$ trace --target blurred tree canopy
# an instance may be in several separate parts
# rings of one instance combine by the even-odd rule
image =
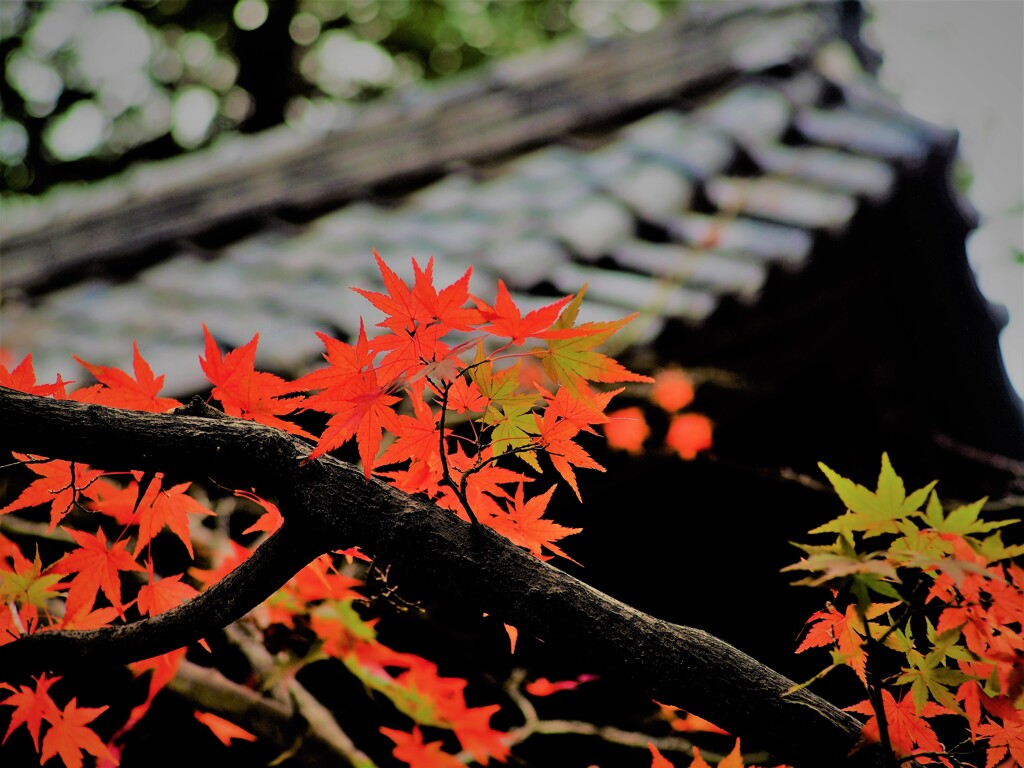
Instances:
[[[339,105],[371,99],[409,84],[469,70],[494,57],[524,51],[574,31],[596,37],[647,30],[682,0],[126,0],[0,0],[0,52],[5,66],[0,85],[0,171],[3,194],[39,194],[58,182],[102,178],[142,158],[161,158],[204,145],[229,132],[254,132],[279,124],[314,125],[334,114]]]

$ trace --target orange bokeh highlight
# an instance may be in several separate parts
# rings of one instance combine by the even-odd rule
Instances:
[[[694,398],[694,388],[692,380],[681,368],[669,368],[659,372],[654,376],[655,380],[650,392],[650,397],[652,401],[664,410],[670,413],[675,413],[690,404]]]
[[[713,428],[710,420],[704,415],[693,413],[687,413],[673,417],[668,430],[665,441],[667,446],[674,450],[684,459],[689,460],[695,458],[698,453],[711,448]]]
[[[608,443],[612,448],[626,451],[633,454],[641,453],[644,443],[651,433],[642,409],[631,405],[608,414],[609,421],[602,426]]]

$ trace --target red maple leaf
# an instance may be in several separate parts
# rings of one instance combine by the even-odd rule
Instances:
[[[186,492],[192,483],[186,482],[164,489],[162,485],[163,473],[157,473],[145,492],[136,510],[133,522],[138,526],[138,536],[134,551],[138,554],[165,526],[186,545],[190,556],[194,558],[188,514],[210,515],[215,514]]]
[[[72,698],[64,710],[47,718],[51,725],[44,736],[40,761],[42,765],[54,755],[59,755],[67,768],[82,768],[82,750],[96,757],[104,759],[115,765],[119,763],[116,757],[92,729],[86,725],[108,709],[107,705],[97,708],[78,708],[76,698]]]
[[[390,331],[371,340],[370,347],[375,353],[386,353],[377,365],[377,377],[384,382],[404,381],[416,391],[422,391],[426,375],[443,365],[449,379],[459,367],[450,358],[454,351],[440,340],[452,330],[467,331],[482,321],[479,310],[464,306],[469,298],[468,287],[472,269],[468,268],[460,279],[438,292],[433,285],[433,257],[424,271],[413,258],[414,285],[411,289],[399,276],[390,269],[375,249],[374,254],[385,285],[386,294],[356,288],[352,289],[366,298],[386,315],[377,325]]]
[[[495,303],[493,307],[475,296],[471,297],[480,311],[482,317],[487,324],[480,329],[489,332],[498,337],[509,338],[509,345],[520,346],[529,338],[564,338],[568,335],[581,335],[562,331],[550,331],[551,326],[557,319],[562,308],[574,298],[571,294],[543,307],[531,311],[524,317],[512,298],[504,282],[499,278]]]
[[[257,521],[244,530],[243,535],[259,531],[271,533],[277,530],[283,524],[284,519],[277,505],[260,497],[253,492],[235,489],[235,495],[247,499],[262,507],[265,511]]]
[[[70,582],[67,600],[67,610],[72,613],[91,610],[100,589],[120,616],[124,618],[124,607],[121,601],[120,571],[142,571],[143,569],[126,550],[128,540],[121,540],[109,544],[101,527],[95,534],[69,529],[68,533],[78,546],[58,561],[49,569],[53,572],[64,574],[77,574]]]
[[[317,390],[330,393],[343,390],[353,381],[373,366],[374,356],[369,347],[364,327],[361,320],[356,346],[351,345],[319,332],[315,333],[325,345],[326,351],[323,356],[327,363],[326,367],[312,371],[294,382],[298,391]],[[313,395],[306,398],[306,408],[316,408],[320,400],[328,400],[332,395]]]
[[[149,576],[148,582],[140,588],[137,597],[137,607],[142,614],[152,616],[167,611],[192,598],[197,594],[197,589],[181,581],[183,574],[177,574],[158,579],[155,575],[152,559],[149,559],[147,569]]]
[[[172,398],[157,396],[166,378],[162,375],[155,377],[149,365],[139,352],[137,343],[133,341],[133,362],[134,378],[120,369],[113,367],[93,365],[73,355],[74,359],[89,371],[99,383],[95,385],[74,391],[69,397],[73,400],[132,410],[155,412],[164,412],[180,406],[180,402]]]
[[[222,403],[225,413],[275,427],[290,433],[313,439],[311,435],[293,422],[284,420],[278,417],[292,413],[303,405],[303,399],[300,395],[282,399],[286,395],[290,395],[298,390],[298,386],[270,373],[254,371],[255,357],[259,337],[258,333],[246,344],[223,355],[205,324],[203,324],[205,339],[205,358],[200,356],[200,364],[209,381],[213,384],[212,396]]]
[[[391,382],[381,383],[375,370],[369,364],[371,357],[364,328],[361,323],[357,344],[353,347],[342,342],[328,343],[330,365],[328,369],[316,371],[301,378],[296,384],[305,388],[324,387],[321,391],[307,398],[307,407],[332,414],[307,461],[313,460],[355,437],[366,477],[370,477],[385,429],[392,431],[397,424],[397,415],[392,407],[402,399],[391,393]]]
[[[53,531],[56,526],[78,501],[80,492],[103,473],[98,470],[94,470],[83,464],[59,460],[43,460],[39,457],[15,453],[14,457],[20,461],[25,462],[27,467],[39,477],[23,489],[19,496],[0,509],[0,515],[21,509],[48,505],[50,509],[50,521],[49,530]]]
[[[28,354],[13,370],[9,371],[6,365],[0,364],[0,385],[23,392],[43,396],[53,396],[57,399],[64,399],[66,395],[65,388],[70,382],[64,381],[58,374],[57,381],[51,384],[37,384],[31,354]]]
[[[34,689],[22,684],[19,691],[9,684],[0,682],[0,688],[11,691],[12,695],[3,700],[0,704],[15,707],[2,743],[6,743],[7,739],[16,728],[23,724],[31,735],[36,751],[39,752],[39,737],[43,719],[49,720],[60,715],[59,709],[48,693],[49,688],[60,679],[60,675],[49,679],[44,672],[35,681]]]
[[[412,397],[414,416],[398,415],[390,431],[396,436],[395,442],[391,443],[377,461],[377,465],[387,465],[413,459],[430,462],[437,457],[439,461],[441,436],[438,431],[439,426],[440,412],[434,412],[421,398]]]
[[[144,715],[149,709],[156,694],[165,687],[175,675],[187,652],[187,648],[183,647],[158,656],[132,663],[128,666],[136,676],[142,675],[147,671],[152,671],[146,700],[142,703],[133,708],[126,723],[112,736],[112,741],[116,741],[120,736],[130,730]]]
[[[469,298],[468,289],[473,267],[468,268],[459,280],[438,292],[433,285],[433,256],[429,260],[425,271],[413,258],[414,284],[412,289],[392,270],[374,248],[373,254],[382,276],[387,294],[356,288],[351,289],[364,297],[385,314],[386,318],[376,325],[396,331],[416,331],[431,325],[439,326],[441,335],[450,330],[469,330],[481,321],[480,312],[473,308],[464,306]]]

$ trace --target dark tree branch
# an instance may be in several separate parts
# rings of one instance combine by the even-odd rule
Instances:
[[[149,469],[197,479],[210,478],[227,487],[253,489],[262,496],[275,499],[287,522],[226,580],[171,612],[127,626],[88,631],[40,632],[0,647],[0,679],[60,669],[82,662],[128,663],[195,641],[251,610],[317,554],[354,545],[390,564],[392,574],[408,589],[488,613],[544,641],[554,651],[570,655],[597,673],[615,677],[652,698],[701,715],[742,738],[747,748],[762,748],[797,768],[884,765],[879,750],[868,746],[849,754],[859,743],[859,721],[806,689],[785,696],[793,682],[704,631],[659,620],[627,606],[533,556],[483,526],[471,526],[446,511],[363,476],[357,468],[329,457],[302,465],[310,446],[284,432],[243,420],[134,412],[38,397],[0,387],[0,447],[24,453],[76,461],[107,469]]]

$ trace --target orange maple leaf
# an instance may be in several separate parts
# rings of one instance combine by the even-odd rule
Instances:
[[[578,499],[582,501],[573,466],[605,472],[605,468],[597,462],[581,447],[573,441],[581,429],[569,421],[554,416],[550,408],[546,410],[543,418],[536,416],[537,427],[540,434],[536,441],[547,453],[554,467],[572,488]]]
[[[482,394],[476,381],[462,377],[454,379],[448,392],[447,407],[450,410],[460,414],[468,412],[483,412],[489,402],[487,397]]]
[[[154,412],[165,412],[182,404],[175,399],[157,396],[164,383],[164,375],[155,377],[151,368],[139,351],[137,343],[133,341],[133,362],[134,378],[118,368],[91,364],[74,355],[71,356],[90,372],[99,383],[95,385],[71,392],[70,399],[81,402],[94,403],[123,409]]]
[[[291,414],[303,405],[303,399],[300,395],[282,399],[284,395],[291,395],[299,389],[297,383],[291,383],[271,373],[254,371],[255,357],[259,337],[258,333],[246,344],[223,355],[205,324],[202,325],[205,338],[205,357],[200,356],[200,364],[209,381],[213,384],[212,396],[221,402],[226,414],[272,426],[290,433],[312,439],[316,439],[295,423],[278,417]]]
[[[518,638],[518,628],[505,622],[504,627],[509,638],[510,644],[510,653],[514,654]]]
[[[344,391],[350,382],[361,376],[367,370],[373,367],[374,356],[369,347],[364,326],[361,320],[356,346],[341,341],[321,332],[315,332],[325,346],[324,359],[328,362],[326,367],[314,370],[295,381],[297,391],[310,390],[320,390],[330,392]],[[319,399],[328,399],[329,396],[314,395],[307,398],[306,407],[315,409]]]
[[[600,392],[593,391],[586,384],[582,384],[579,395],[575,395],[565,388],[559,388],[554,395],[539,387],[547,402],[547,413],[567,421],[582,430],[594,434],[598,434],[590,425],[607,423],[610,418],[604,413],[612,397],[622,392],[623,388]]]
[[[680,708],[655,701],[660,711],[660,717],[668,721],[672,729],[679,732],[700,732],[715,733],[729,736],[728,732],[705,719],[691,712],[687,712],[684,717],[679,715]]]
[[[229,537],[224,548],[215,553],[215,564],[213,568],[205,569],[194,566],[188,569],[188,574],[198,581],[204,588],[219,581],[253,553],[248,549]]]
[[[97,608],[85,606],[80,606],[76,609],[66,610],[60,622],[52,628],[63,630],[67,629],[84,630],[95,629],[109,625],[120,615],[116,608],[109,606]]]
[[[143,489],[139,489],[139,482],[143,477],[143,472],[130,472],[132,478],[123,486],[108,480],[106,476],[98,478],[83,490],[83,495],[89,500],[85,505],[89,510],[109,516],[122,525],[130,525],[134,524],[136,508],[139,494]]]
[[[26,463],[27,468],[40,476],[23,489],[19,495],[7,505],[0,509],[0,515],[25,508],[48,505],[50,509],[50,520],[49,531],[53,531],[58,524],[78,500],[79,494],[82,490],[102,474],[99,470],[94,470],[83,464],[59,460],[43,460],[39,457],[14,453],[15,458]]]
[[[65,386],[73,382],[64,381],[58,374],[57,381],[51,384],[37,384],[35,372],[31,354],[28,354],[14,369],[9,371],[6,365],[0,364],[0,385],[23,392],[43,396],[53,396],[57,399],[64,399],[66,395]]]
[[[263,508],[265,512],[260,515],[259,519],[243,531],[243,535],[260,531],[270,533],[275,531],[283,525],[284,519],[277,505],[260,497],[253,492],[235,489],[235,495],[249,500]]]
[[[744,768],[744,761],[741,753],[740,740],[738,737],[732,751],[718,763],[717,768]]]
[[[647,745],[652,755],[652,759],[651,768],[674,768],[673,764],[665,758],[655,745],[649,742]]]
[[[96,757],[104,759],[116,766],[119,761],[107,746],[87,724],[107,710],[108,706],[93,708],[77,707],[77,698],[72,698],[63,711],[50,715],[47,719],[51,724],[43,739],[40,762],[42,764],[55,755],[59,756],[67,768],[82,768],[82,750]]]
[[[233,739],[238,739],[246,741],[256,741],[257,737],[248,731],[233,723],[213,713],[194,710],[194,715],[197,720],[207,726],[218,740],[225,746],[230,747]]]
[[[883,707],[888,727],[889,738],[893,748],[900,756],[909,756],[917,749],[929,752],[942,753],[946,750],[925,718],[949,713],[947,709],[932,701],[926,702],[919,713],[912,695],[908,693],[897,702],[892,693],[882,688]],[[865,738],[877,742],[880,738],[878,719],[869,701],[867,700],[843,709],[871,716],[862,728],[862,732]]]
[[[71,613],[92,610],[99,589],[123,619],[125,606],[121,603],[121,587],[119,573],[144,570],[126,550],[128,540],[122,540],[108,543],[104,530],[100,527],[94,535],[68,528],[68,533],[78,546],[55,563],[49,570],[55,573],[76,574],[70,582],[67,599],[67,610]]]
[[[698,747],[694,746],[693,751],[693,760],[688,768],[712,768],[703,758]]]
[[[534,696],[543,697],[551,695],[554,693],[569,690],[574,690],[582,684],[597,679],[597,675],[587,674],[582,674],[574,679],[555,681],[551,681],[544,677],[539,678],[528,683],[523,687],[527,692]]]
[[[577,562],[554,543],[574,533],[579,533],[582,529],[565,527],[542,517],[545,511],[556,486],[552,485],[546,492],[525,500],[522,483],[520,483],[506,513],[495,516],[482,516],[481,521],[519,546],[524,547],[540,560],[549,560],[552,556],[544,553],[544,549],[573,562]]]
[[[813,647],[820,647],[834,644],[842,657],[842,662],[848,666],[864,681],[867,656],[865,641],[866,629],[857,612],[856,604],[847,606],[845,613],[840,613],[830,603],[826,609],[813,614],[808,621],[809,628],[803,640],[797,649],[798,653]],[[873,604],[867,608],[866,615],[869,622],[889,611],[894,606],[890,604]],[[871,624],[875,629],[877,634],[877,625]]]
[[[976,736],[988,739],[986,762],[986,766],[1024,765],[1024,712],[1014,706],[1011,699],[1004,697],[986,700],[986,710],[1002,722],[987,722],[976,726]],[[1007,763],[1000,763],[1004,759]]]
[[[394,729],[383,727],[379,728],[381,732],[395,742],[393,753],[394,757],[408,764],[410,768],[464,768],[464,764],[450,754],[443,751],[443,743],[440,741],[424,743],[422,734],[418,726],[414,726],[412,732],[408,733]]]

